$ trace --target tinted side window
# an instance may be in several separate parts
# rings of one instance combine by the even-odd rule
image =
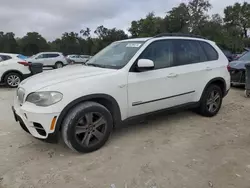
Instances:
[[[59,54],[46,54],[46,57],[49,58],[54,58],[59,56]]]
[[[174,66],[178,66],[191,64],[203,62],[208,60],[207,59],[206,55],[198,42],[194,40],[180,40],[176,39],[178,40],[173,40],[175,51],[175,61]]]
[[[150,44],[144,51],[139,58],[140,59],[149,59],[153,61],[155,65],[155,69],[165,68],[170,67],[173,65],[173,48],[172,41],[170,40],[163,40],[159,41],[156,41]]]
[[[5,61],[11,59],[11,57],[6,55],[0,55],[0,61]]]
[[[46,54],[41,54],[36,57],[38,59],[46,58]]]
[[[210,61],[218,60],[218,54],[217,52],[209,43],[200,41],[200,43],[205,52],[209,62]]]

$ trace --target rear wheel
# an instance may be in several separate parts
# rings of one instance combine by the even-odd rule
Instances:
[[[55,67],[56,69],[61,68],[63,67],[63,63],[61,62],[57,62],[55,65]]]
[[[4,81],[7,86],[13,88],[18,87],[18,86],[20,83],[22,79],[22,76],[19,74],[15,72],[10,72],[12,73],[9,73],[5,76]]]
[[[219,86],[215,85],[210,85],[205,91],[202,97],[200,102],[200,106],[196,111],[200,114],[207,117],[211,117],[216,115],[220,109],[221,107],[223,97],[221,88]]]
[[[109,111],[103,106],[98,103],[92,102],[86,102],[81,104],[80,104],[70,111],[66,117],[63,123],[62,128],[62,136],[64,141],[67,146],[73,150],[80,152],[91,152],[96,150],[100,148],[105,144],[109,137],[112,131],[113,123],[112,117]]]

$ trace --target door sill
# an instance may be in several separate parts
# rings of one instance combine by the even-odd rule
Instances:
[[[169,113],[169,114],[186,110],[199,107],[199,102],[190,102],[192,103],[187,103],[180,105],[179,105],[172,107],[159,110],[156,111],[143,114],[130,117],[122,121],[121,125],[128,124],[133,122],[133,123],[138,121],[139,122],[147,117],[155,115],[162,113]]]

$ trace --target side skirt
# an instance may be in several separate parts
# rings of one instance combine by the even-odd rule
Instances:
[[[122,121],[121,124],[116,126],[116,128],[122,127],[123,126],[127,124],[139,122],[147,117],[155,115],[162,113],[167,113],[172,114],[170,113],[178,112],[190,109],[199,107],[200,102],[190,102],[192,103],[187,103],[180,105],[164,109],[159,110],[157,111],[151,112],[144,114],[131,117],[128,118]]]

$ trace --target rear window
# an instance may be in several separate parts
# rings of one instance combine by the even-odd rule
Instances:
[[[200,44],[205,52],[207,57],[208,61],[211,61],[218,60],[218,54],[217,52],[209,43],[200,41]]]
[[[248,52],[246,53],[239,58],[238,60],[243,61],[250,61],[250,52]]]

